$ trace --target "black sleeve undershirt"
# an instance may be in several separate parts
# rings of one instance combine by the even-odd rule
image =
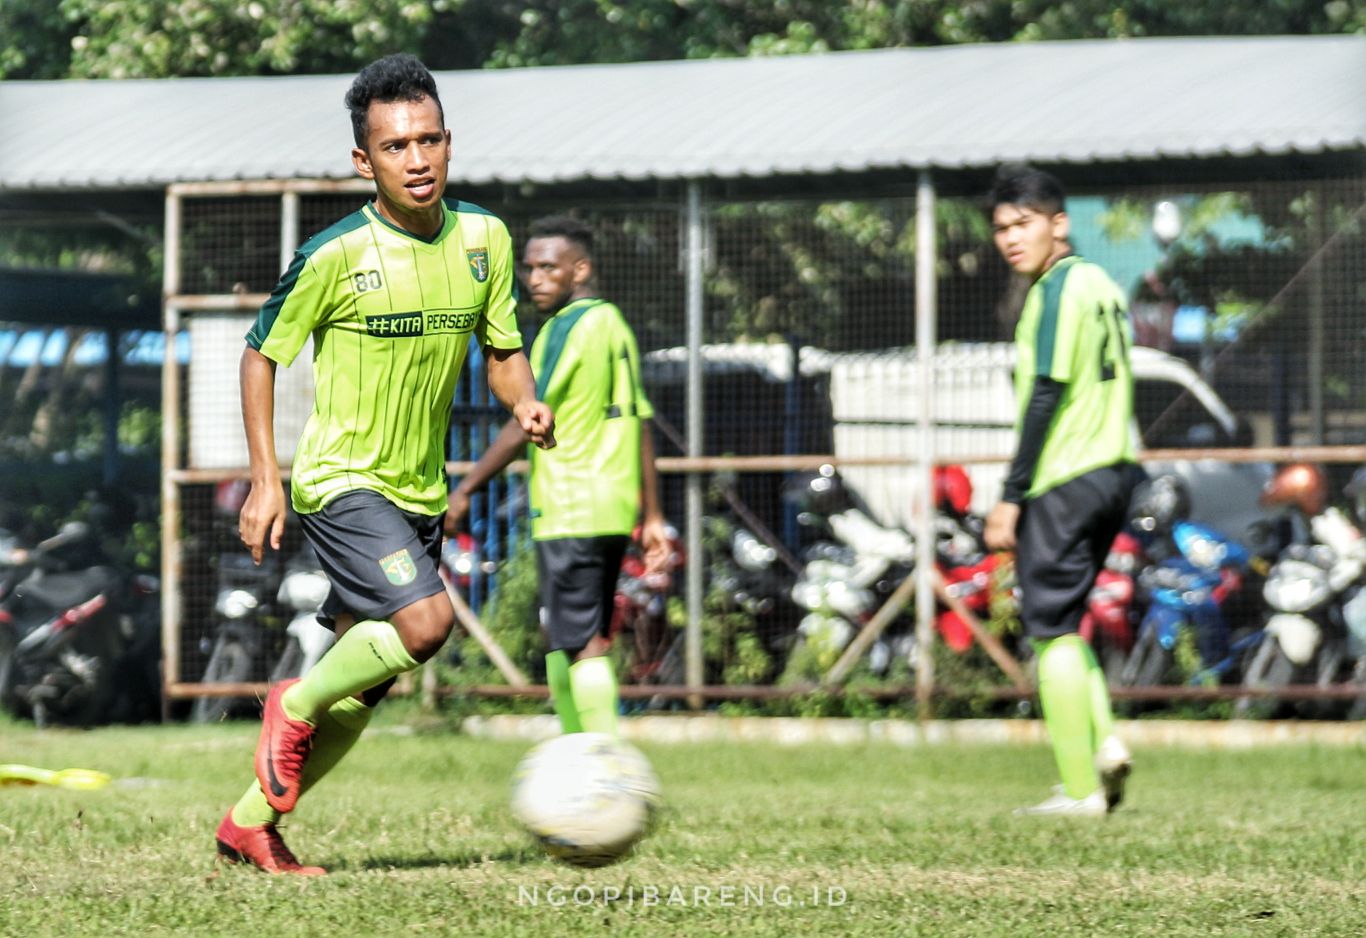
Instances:
[[[1022,502],[1031,485],[1046,437],[1061,400],[1066,385],[1043,376],[1037,376],[1030,397],[1017,443],[1017,450],[1004,485],[1002,501],[1017,504]]]

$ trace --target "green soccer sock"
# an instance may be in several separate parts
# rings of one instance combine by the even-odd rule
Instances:
[[[303,768],[300,787],[300,796],[308,791],[337,765],[356,743],[372,717],[374,709],[352,695],[342,699],[331,706],[319,721],[308,757]]]
[[[347,697],[333,705],[318,722],[310,755],[304,766],[300,791],[301,796],[334,767],[353,746],[369,722],[374,710],[354,697]],[[269,806],[258,782],[254,780],[232,810],[233,822],[244,827],[256,827],[280,822],[281,814]]]
[[[257,827],[267,824],[277,824],[282,815],[269,806],[258,782],[254,780],[232,809],[231,816],[234,823],[242,827]]]
[[[1041,704],[1063,787],[1069,798],[1080,799],[1099,789],[1099,780],[1094,764],[1092,705],[1092,691],[1088,672],[1084,640],[1073,634],[1038,643],[1038,679]]]
[[[1105,674],[1098,661],[1090,644],[1083,641],[1082,647],[1087,661],[1087,677],[1091,700],[1092,742],[1093,752],[1099,749],[1100,744],[1114,732],[1112,707]]]
[[[281,698],[282,709],[289,718],[313,723],[336,702],[374,687],[398,675],[417,668],[419,664],[406,650],[394,626],[386,621],[364,620],[356,623],[340,637],[321,659],[299,682],[288,689]]]
[[[573,699],[584,731],[604,733],[615,736],[617,731],[618,690],[612,663],[606,656],[600,656],[579,660],[569,667],[569,676]]]
[[[570,663],[567,653],[563,650],[557,650],[546,654],[547,681],[551,694],[552,703],[561,725],[562,733],[567,734],[578,733],[583,731],[570,680]]]

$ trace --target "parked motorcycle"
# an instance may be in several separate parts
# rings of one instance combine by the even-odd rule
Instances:
[[[861,627],[914,568],[916,543],[908,532],[879,525],[844,487],[833,468],[825,465],[817,474],[803,478],[788,494],[799,502],[801,524],[822,534],[822,539],[806,549],[800,574],[791,588],[790,597],[805,613],[797,627],[797,646],[814,654],[816,668],[828,669]],[[883,673],[896,656],[910,657],[914,650],[913,628],[890,630],[868,652],[873,673]]]
[[[315,665],[336,640],[333,631],[319,623],[317,615],[330,590],[330,583],[321,568],[311,547],[306,544],[288,562],[276,596],[277,605],[282,610],[288,610],[290,620],[287,626],[284,646],[269,677],[272,683],[303,676]]]
[[[682,633],[670,625],[667,612],[667,599],[676,573],[684,566],[686,554],[679,533],[671,525],[668,529],[671,549],[664,571],[647,571],[638,540],[634,538],[623,559],[614,596],[610,637],[625,649],[624,681],[635,684],[682,683],[681,654],[669,656]],[[749,531],[737,529],[734,536],[753,538]]]
[[[1175,677],[1179,658],[1183,658],[1183,680],[1196,684],[1225,680],[1235,673],[1243,651],[1261,639],[1256,630],[1234,637],[1222,611],[1225,601],[1242,586],[1244,574],[1251,559],[1245,548],[1210,527],[1186,520],[1190,507],[1189,494],[1179,476],[1164,474],[1141,483],[1133,498],[1130,522],[1146,541],[1145,550],[1152,563],[1140,572],[1137,586],[1148,602],[1135,643],[1120,672],[1119,683],[1124,686],[1158,686]]]
[[[154,606],[158,583],[153,577],[124,577],[111,566],[64,561],[63,550],[89,541],[92,529],[82,522],[70,522],[56,535],[27,550],[8,537],[0,537],[0,705],[17,716],[31,716],[39,728],[55,722],[82,726],[115,721],[135,721],[155,716],[159,690],[159,617],[147,611]]]
[[[216,560],[214,615],[214,629],[201,639],[201,648],[207,655],[207,663],[200,681],[205,684],[235,684],[265,678],[266,661],[273,661],[280,616],[275,604],[281,580],[281,564],[277,554],[267,550],[259,567],[246,552],[234,551],[221,554]],[[221,696],[206,696],[195,699],[191,718],[198,723],[218,722],[252,705],[252,699]]]
[[[767,653],[786,653],[793,641],[794,608],[789,597],[793,576],[790,567],[773,544],[761,538],[737,518],[728,514],[707,516],[704,522],[705,577],[708,593],[707,603],[721,615],[734,611],[752,622],[752,633],[762,644]],[[672,673],[674,648],[661,670]],[[681,663],[682,634],[675,641]]]
[[[1347,718],[1355,720],[1366,719],[1366,588],[1358,588],[1342,606],[1343,620],[1347,634],[1347,653],[1352,665],[1348,680],[1359,692],[1355,699],[1349,703]],[[1351,502],[1356,522],[1359,528],[1366,525],[1366,466],[1355,471],[1344,491]]]
[[[1106,560],[1087,599],[1087,605],[1079,627],[1079,635],[1091,643],[1108,681],[1118,684],[1125,664],[1133,648],[1137,631],[1135,622],[1137,589],[1135,577],[1143,566],[1142,544],[1131,534],[1122,530],[1110,547]]]
[[[1366,538],[1348,513],[1328,503],[1328,482],[1321,467],[1299,462],[1282,468],[1266,486],[1261,498],[1262,506],[1285,508],[1299,513],[1308,523],[1310,543],[1292,543],[1284,549],[1268,575],[1263,591],[1269,614],[1265,626],[1265,638],[1247,665],[1243,681],[1247,687],[1270,688],[1302,683],[1331,686],[1345,673],[1355,672],[1362,644],[1349,625],[1349,610],[1353,621],[1365,618],[1361,607],[1366,604]],[[1275,697],[1241,698],[1236,711],[1244,715],[1266,716],[1276,712],[1280,703]]]

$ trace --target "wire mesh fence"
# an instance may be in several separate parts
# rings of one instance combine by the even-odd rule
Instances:
[[[601,294],[621,307],[637,334],[656,423],[666,513],[681,526],[686,474],[705,476],[704,556],[679,559],[705,569],[702,639],[706,685],[802,688],[838,676],[893,697],[912,685],[917,655],[935,655],[941,689],[999,694],[1014,685],[982,641],[981,631],[1012,659],[1028,659],[1014,622],[1009,569],[981,551],[976,518],[993,504],[1013,444],[1012,331],[1023,293],[991,246],[988,219],[975,199],[941,199],[936,212],[938,298],[933,463],[963,465],[964,503],[939,521],[941,577],[935,648],[917,647],[911,612],[897,591],[912,565],[917,504],[907,467],[923,456],[914,415],[919,356],[915,353],[915,200],[889,197],[847,200],[706,201],[703,312],[703,457],[755,457],[723,468],[684,458],[687,409],[685,217],[678,201],[575,204],[519,201],[485,205],[505,220],[518,247],[536,217],[567,211],[592,223]],[[1068,205],[1074,248],[1107,269],[1130,297],[1135,338],[1136,416],[1145,447],[1163,457],[1150,469],[1183,473],[1194,495],[1193,515],[1248,549],[1251,557],[1217,627],[1223,637],[1203,649],[1195,622],[1173,638],[1160,683],[1239,688],[1257,648],[1269,616],[1262,581],[1283,547],[1314,539],[1304,521],[1258,506],[1258,495],[1288,446],[1321,445],[1333,500],[1350,509],[1345,491],[1366,443],[1366,179],[1354,177],[1217,186],[1135,187],[1072,194]],[[185,196],[178,293],[236,298],[223,309],[186,314],[193,351],[188,377],[186,434],[181,451],[180,682],[197,682],[212,643],[223,560],[236,546],[213,533],[223,510],[223,482],[241,477],[246,466],[234,372],[253,301],[272,287],[289,230],[278,196]],[[461,586],[480,617],[527,605],[509,571],[527,560],[523,479],[511,474],[479,498],[461,551]],[[624,574],[618,602],[618,653],[628,683],[674,688],[683,684],[681,567],[667,586],[646,587]],[[1297,660],[1281,684],[1349,687],[1366,662],[1366,607],[1352,615],[1356,584],[1314,614],[1321,650],[1336,642],[1337,662]],[[456,463],[479,456],[506,417],[488,393],[475,353],[454,399],[449,458]],[[286,465],[311,403],[311,378],[303,355],[278,377],[277,446]],[[363,204],[363,191],[301,195],[297,231],[303,239]],[[1152,594],[1137,582],[1146,560],[1134,560],[1119,651],[1129,652],[1144,627]],[[452,644],[456,679],[476,685],[491,674],[476,648]],[[538,674],[535,615],[523,615],[523,638],[503,637],[526,654],[523,671]],[[538,324],[527,304],[518,317],[528,342]],[[1240,449],[1238,459],[1204,459],[1205,451]],[[1128,683],[1117,650],[1111,680]],[[1216,671],[1215,652],[1239,659]]]

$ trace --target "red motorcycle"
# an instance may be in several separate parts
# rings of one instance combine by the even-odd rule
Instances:
[[[1136,637],[1133,616],[1136,592],[1135,578],[1143,563],[1143,550],[1137,539],[1122,531],[1115,539],[1088,598],[1087,607],[1080,624],[1079,634],[1093,646],[1107,678],[1117,679],[1132,648]]]
[[[623,683],[642,684],[661,683],[660,673],[675,643],[675,630],[669,624],[667,613],[667,596],[672,586],[674,573],[684,565],[686,553],[677,531],[671,525],[668,529],[671,551],[665,570],[656,572],[647,572],[639,543],[639,530],[635,532],[620,569],[609,633],[614,642],[620,641],[625,645],[626,659]]]
[[[987,552],[981,540],[981,520],[967,513],[972,494],[971,482],[961,467],[952,465],[935,469],[936,508],[939,513],[939,570],[949,595],[961,601],[978,618],[989,618],[1001,555]],[[1078,632],[1095,647],[1107,675],[1117,676],[1135,640],[1135,630],[1132,618],[1135,596],[1135,577],[1143,562],[1142,548],[1136,538],[1122,531],[1115,539],[1091,592]],[[935,623],[945,644],[956,653],[965,653],[973,644],[973,635],[960,615],[951,610],[940,610]]]
[[[989,617],[993,583],[998,563],[998,554],[986,554],[980,561],[967,565],[947,568],[940,564],[940,570],[947,594],[960,600],[979,619]],[[950,649],[961,654],[970,649],[974,639],[968,626],[957,612],[948,609],[939,611],[936,620],[936,625],[943,640]]]
[[[982,538],[983,520],[969,512],[973,489],[966,471],[959,465],[936,466],[934,475],[937,539],[936,549],[938,569],[948,595],[960,601],[977,619],[989,618],[1000,555],[987,551]],[[936,618],[936,626],[947,647],[959,654],[965,653],[974,643],[972,632],[959,614],[951,609],[941,609]]]

